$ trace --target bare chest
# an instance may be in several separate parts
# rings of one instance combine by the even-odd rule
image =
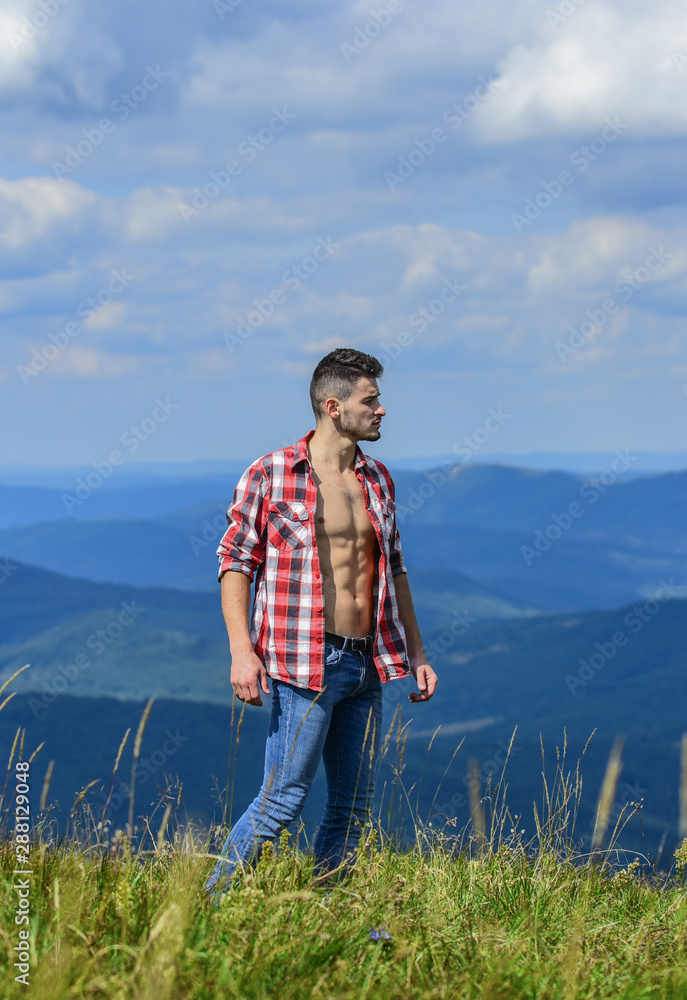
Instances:
[[[315,468],[315,478],[318,488],[315,525],[318,541],[326,539],[330,540],[353,541],[358,543],[373,542],[375,538],[374,528],[365,507],[365,499],[361,484],[353,473],[334,476],[330,473],[323,473],[321,477]]]

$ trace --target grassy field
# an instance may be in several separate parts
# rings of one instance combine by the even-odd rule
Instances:
[[[369,842],[359,853],[353,873],[337,885],[314,885],[310,857],[284,840],[278,852],[266,852],[255,870],[245,874],[217,908],[206,899],[202,886],[212,861],[182,843],[163,842],[152,854],[132,854],[125,840],[108,852],[92,853],[74,844],[35,849],[30,901],[30,984],[26,995],[53,1000],[70,997],[245,998],[450,998],[687,998],[687,899],[679,879],[658,883],[629,868],[611,873],[600,864],[578,866],[547,851],[531,854],[515,841],[471,858],[468,851],[456,854],[441,837],[407,854]],[[16,930],[13,925],[13,855],[6,844],[2,852],[2,996],[12,996],[25,987],[12,981]]]
[[[349,871],[324,881],[316,879],[308,846],[285,830],[278,845],[268,845],[256,866],[240,873],[218,903],[208,898],[203,886],[227,832],[224,824],[205,833],[180,822],[178,798],[163,795],[158,810],[135,825],[135,772],[152,700],[144,711],[134,741],[129,815],[126,829],[112,830],[105,819],[107,804],[94,807],[85,788],[72,809],[68,833],[56,836],[44,785],[35,822],[24,821],[35,751],[24,754],[25,732],[17,732],[0,798],[0,998],[24,994],[46,1000],[99,997],[163,1000],[195,998],[376,1000],[454,998],[552,998],[687,999],[687,839],[677,849],[670,870],[658,870],[650,858],[624,858],[618,847],[625,823],[641,814],[642,803],[627,803],[617,818],[612,810],[621,766],[621,744],[614,745],[599,794],[591,853],[576,847],[575,827],[582,787],[580,760],[572,770],[566,765],[566,743],[558,750],[555,777],[544,781],[540,805],[531,805],[537,834],[527,840],[507,804],[506,763],[498,781],[481,787],[478,761],[468,762],[471,821],[464,830],[422,822],[411,812],[411,836],[387,835],[393,810],[380,815],[363,831]],[[398,782],[392,794],[410,806],[413,789],[403,789],[403,731],[391,728],[381,754],[393,751]],[[687,738],[683,742],[682,825],[687,811]],[[120,763],[125,737],[112,770],[113,782]]]

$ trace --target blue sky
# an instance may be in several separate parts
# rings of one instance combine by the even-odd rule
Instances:
[[[685,135],[687,131],[687,10],[678,1],[595,0],[460,2],[385,0],[379,3],[150,0],[87,5],[83,0],[6,0],[0,13],[0,122],[3,156],[0,178],[0,406],[4,429],[1,463],[76,464],[102,461],[134,427],[147,427],[129,461],[251,458],[292,441],[314,425],[306,391],[316,361],[335,346],[356,346],[388,361],[381,394],[388,413],[382,440],[369,451],[384,458],[447,453],[490,423],[480,453],[683,449],[687,410]]]

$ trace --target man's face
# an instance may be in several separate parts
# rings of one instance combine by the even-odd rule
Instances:
[[[340,403],[340,415],[339,426],[342,432],[346,433],[353,440],[378,440],[381,435],[380,429],[381,419],[387,412],[378,400],[380,394],[376,380],[361,376],[348,400]]]

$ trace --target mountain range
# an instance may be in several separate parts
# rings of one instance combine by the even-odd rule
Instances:
[[[551,612],[589,608],[609,609],[650,594],[669,578],[687,595],[687,527],[683,513],[687,506],[687,471],[622,481],[632,458],[618,452],[618,472],[586,480],[564,473],[510,468],[505,466],[465,465],[421,474],[402,470],[396,477],[397,516],[406,561],[415,574],[448,570],[478,581],[515,607]],[[0,553],[16,561],[95,581],[191,590],[216,588],[215,552],[225,527],[224,512],[234,487],[228,485],[224,497],[213,483],[184,488],[187,505],[174,507],[184,489],[142,490],[137,509],[136,489],[105,492],[85,500],[78,516],[8,526],[0,531]],[[104,512],[96,503],[107,498],[108,517],[85,516]],[[24,487],[11,487],[18,492],[12,503],[19,508]],[[219,491],[200,499],[203,489]],[[5,523],[14,516],[9,505]],[[26,517],[32,510],[29,496]]]
[[[630,454],[618,452],[606,471],[590,477],[502,465],[450,464],[420,473],[406,468],[395,473],[397,516],[416,610],[428,655],[441,677],[437,696],[426,706],[406,701],[413,682],[396,682],[385,687],[386,724],[401,705],[404,734],[394,752],[400,760],[381,782],[387,818],[404,810],[398,775],[436,825],[446,818],[465,824],[469,818],[465,779],[468,756],[478,759],[483,785],[501,762],[515,729],[508,771],[508,802],[531,825],[532,799],[541,795],[542,769],[549,776],[565,741],[572,766],[595,731],[584,757],[585,792],[580,814],[581,831],[589,834],[606,760],[614,739],[624,737],[624,767],[616,797],[616,815],[625,803],[642,799],[643,830],[654,853],[664,836],[666,852],[676,843],[680,739],[685,730],[687,587],[687,472],[636,476]],[[16,694],[0,713],[0,736],[9,749],[19,726],[32,747],[44,741],[39,760],[56,760],[50,794],[64,812],[89,780],[104,788],[125,729],[136,727],[147,698],[155,699],[142,749],[160,762],[139,787],[141,809],[170,775],[179,776],[187,815],[207,825],[235,764],[234,805],[242,810],[259,781],[268,708],[245,710],[236,755],[237,718],[232,730],[228,643],[220,611],[215,550],[225,527],[224,512],[241,469],[234,468],[225,484],[208,475],[187,481],[129,481],[94,489],[68,516],[61,489],[17,485],[0,487],[0,681],[30,663],[10,687]],[[322,803],[321,782],[305,810],[312,823]],[[637,822],[625,835],[628,846],[645,849]],[[130,745],[121,760],[120,784],[130,768]],[[126,815],[125,793],[112,821]],[[461,739],[465,743],[451,767],[450,759]]]

